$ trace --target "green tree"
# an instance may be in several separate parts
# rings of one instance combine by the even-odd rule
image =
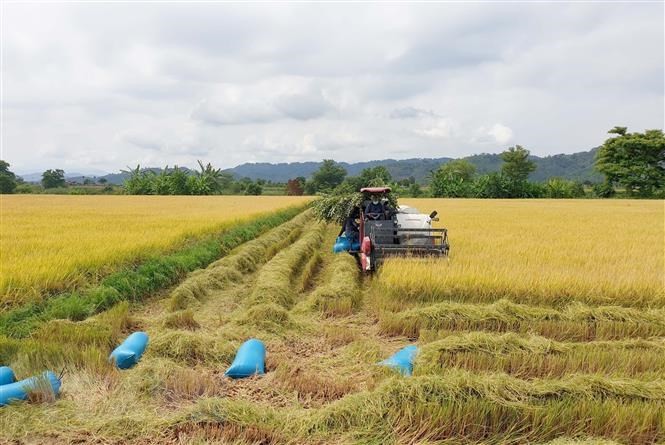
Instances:
[[[443,164],[439,167],[439,171],[445,174],[462,180],[465,182],[471,182],[476,172],[476,167],[472,163],[467,160],[463,159],[457,159]]]
[[[17,179],[15,174],[9,170],[10,164],[3,160],[0,160],[0,193],[5,194],[10,194],[14,192],[17,186]]]
[[[545,197],[550,198],[576,198],[583,197],[585,194],[583,184],[579,182],[556,177],[552,177],[545,182],[543,192]]]
[[[655,191],[665,188],[665,136],[662,130],[647,130],[643,133],[636,132],[628,134],[627,127],[615,127],[607,133],[617,136],[608,138],[597,153],[595,168],[605,175],[608,184],[616,184],[625,188],[629,195],[648,197],[652,196]]]
[[[536,170],[536,164],[532,161],[528,159],[530,152],[521,146],[517,145],[501,153],[501,157],[504,162],[501,168],[501,171],[506,178],[513,183],[519,183],[527,180],[530,173]]]
[[[146,194],[163,195],[169,195],[173,194],[171,190],[171,179],[168,164],[161,172],[157,173],[153,171],[146,171],[146,179],[149,183],[149,187],[150,191]]]
[[[482,198],[506,198],[510,197],[510,185],[506,177],[502,173],[494,172],[479,177],[473,184],[473,193],[475,197]]]
[[[593,195],[599,198],[609,198],[615,195],[616,192],[612,184],[607,181],[592,185],[592,191]]]
[[[417,198],[422,196],[423,194],[422,190],[419,184],[415,183],[410,184],[409,188],[408,189],[408,194],[412,197]]]
[[[529,159],[530,152],[521,146],[517,145],[503,152],[500,156],[504,162],[501,168],[501,175],[508,192],[508,197],[513,198],[528,198],[540,196],[543,188],[537,184],[528,183],[528,177],[531,172],[535,171],[537,165]]]
[[[46,189],[52,188],[63,187],[66,185],[64,174],[64,171],[60,169],[48,169],[42,174],[42,178],[41,182],[43,187]]]
[[[103,178],[99,178],[97,182],[102,185],[106,184],[109,181],[106,178],[102,177]]]
[[[200,160],[198,161],[200,171],[188,178],[189,182],[189,189],[192,194],[197,195],[208,195],[220,193],[223,188],[223,184],[226,180],[221,171],[221,169],[216,169],[209,163],[204,166]]]
[[[460,159],[443,164],[433,173],[430,186],[434,197],[464,197],[472,195],[473,177],[475,173],[475,166],[466,160]]]
[[[191,194],[189,187],[188,175],[186,171],[180,168],[177,165],[170,171],[169,176],[170,194],[175,195],[187,195]]]
[[[261,185],[257,183],[253,182],[252,182],[248,184],[247,185],[245,189],[245,195],[261,195],[263,191],[263,189]]]
[[[360,186],[362,187],[369,186],[370,183],[380,183],[383,185],[388,185],[392,180],[392,176],[388,170],[385,166],[375,166],[377,167],[363,169],[360,175]]]
[[[315,191],[328,191],[333,189],[342,183],[347,174],[345,169],[333,160],[328,159],[323,161],[321,167],[312,176],[312,181]]]

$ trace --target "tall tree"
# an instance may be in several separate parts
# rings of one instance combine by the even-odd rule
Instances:
[[[532,161],[528,159],[530,152],[521,146],[517,145],[501,153],[501,157],[504,162],[501,168],[502,173],[507,177],[509,181],[516,183],[523,182],[527,180],[530,173],[536,170],[536,164]]]
[[[363,169],[360,175],[360,180],[361,186],[368,186],[372,183],[380,183],[383,185],[388,185],[392,180],[392,176],[388,170],[385,166],[375,166],[377,167]]]
[[[312,176],[312,181],[315,187],[316,191],[323,191],[332,190],[343,182],[347,172],[344,168],[331,159],[325,159],[320,168]]]
[[[471,195],[471,188],[476,167],[468,161],[460,158],[441,165],[436,171],[432,173],[432,178],[430,186],[433,197],[462,197]]]
[[[297,179],[289,179],[286,186],[286,194],[292,196],[299,196],[303,195],[304,191],[304,188],[302,183],[296,178]]]
[[[16,175],[9,170],[10,164],[3,160],[0,160],[0,193],[4,194],[8,194],[13,193],[17,185]]]
[[[64,171],[61,169],[48,169],[42,174],[42,178],[41,182],[43,187],[46,189],[51,188],[64,187],[66,184],[64,175]]]
[[[665,190],[665,136],[662,130],[647,130],[643,133],[636,132],[628,134],[627,127],[615,127],[607,133],[617,136],[608,138],[597,153],[595,168],[605,175],[608,183],[625,187],[628,194],[646,197],[652,196],[655,190]]]
[[[170,194],[175,195],[187,195],[191,194],[189,186],[188,175],[186,171],[175,165],[173,169],[169,172],[169,184]]]

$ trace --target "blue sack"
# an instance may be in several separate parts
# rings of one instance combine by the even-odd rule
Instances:
[[[264,344],[259,339],[250,339],[243,343],[240,347],[232,364],[225,373],[226,376],[236,379],[248,377],[257,374],[265,374],[265,358],[266,352]]]
[[[0,386],[0,406],[4,406],[14,401],[27,399],[29,392],[45,388],[43,389],[49,388],[56,396],[59,392],[61,383],[56,374],[48,370],[38,377],[33,377],[17,382]]]
[[[336,240],[335,244],[333,248],[333,252],[336,253],[345,252],[350,250],[351,246],[351,240],[348,238],[344,236],[339,236]]]
[[[148,344],[148,335],[144,332],[137,332],[133,333],[109,355],[109,361],[113,361],[119,369],[129,369],[138,363]]]
[[[413,364],[419,349],[414,344],[403,348],[384,361],[379,362],[379,365],[388,366],[398,371],[403,375],[408,376],[412,375],[413,369]]]
[[[16,379],[13,370],[10,368],[5,366],[1,366],[3,367],[0,367],[0,385],[5,385],[9,384],[14,383]]]

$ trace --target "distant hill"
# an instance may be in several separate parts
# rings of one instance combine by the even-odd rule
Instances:
[[[296,162],[275,164],[265,163],[246,163],[224,171],[231,173],[237,178],[246,177],[253,179],[263,179],[278,182],[285,182],[293,178],[300,176],[308,178],[320,167],[321,162]],[[350,176],[358,176],[363,169],[378,166],[385,166],[394,178],[401,179],[413,176],[418,180],[424,180],[432,169],[436,169],[442,163],[450,161],[452,158],[423,159],[413,158],[414,159],[398,160],[391,159],[352,163],[340,162]]]
[[[530,178],[535,181],[542,181],[554,176],[581,181],[589,180],[595,182],[602,181],[602,176],[593,170],[596,148],[589,151],[570,154],[562,154],[544,157],[530,156],[537,166],[536,171],[531,174]],[[436,170],[441,164],[448,162],[454,158],[444,157],[440,158],[416,158],[401,160],[390,159],[356,163],[340,163],[347,171],[349,175],[356,176],[365,168],[379,166],[385,166],[396,180],[406,179],[412,176],[420,183],[424,183],[432,170]],[[319,168],[322,162],[296,162],[292,163],[246,163],[230,169],[224,170],[238,177],[248,177],[252,179],[260,179],[271,180],[275,182],[285,182],[289,179],[301,176],[308,178]],[[475,165],[479,174],[483,174],[500,170],[502,162],[499,154],[480,154],[463,158]]]
[[[561,154],[543,157],[531,156],[538,168],[529,177],[535,181],[542,181],[555,176],[573,180],[598,182],[602,181],[602,175],[594,171],[593,166],[597,148],[588,151],[571,154]],[[416,158],[400,160],[388,159],[354,163],[340,162],[350,176],[358,176],[363,169],[378,166],[385,166],[396,180],[406,179],[412,176],[420,183],[425,183],[431,171],[435,170],[442,164],[450,161],[454,158],[442,157],[440,158]],[[301,176],[308,178],[320,167],[321,162],[296,162],[292,163],[246,163],[223,171],[233,174],[237,178],[248,177],[254,180],[261,179],[284,183],[293,178]],[[479,174],[483,174],[500,170],[502,162],[499,154],[479,154],[463,158],[475,165]],[[122,184],[130,173],[120,172],[104,175],[83,175],[79,173],[66,173],[67,181],[83,183],[86,178],[96,180],[104,178],[111,184]],[[40,182],[41,173],[22,175],[27,182]],[[161,172],[162,168],[148,168],[157,173]]]

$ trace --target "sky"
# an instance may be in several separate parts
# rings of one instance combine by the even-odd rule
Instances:
[[[664,127],[664,3],[653,3],[309,3],[51,3],[31,4],[2,2],[2,156],[18,174],[53,168],[86,173],[114,172],[129,166],[195,166],[198,159],[225,168],[248,162],[316,161],[326,158],[349,162],[391,158],[460,157],[478,153],[496,153],[518,143],[537,155],[580,152],[602,144],[613,125],[627,126],[632,131]]]

